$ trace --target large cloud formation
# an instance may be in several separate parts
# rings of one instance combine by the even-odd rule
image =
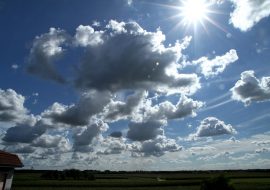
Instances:
[[[185,91],[188,93],[193,93],[200,87],[199,83],[199,79],[196,74],[187,74],[179,73],[178,69],[181,56],[181,51],[187,47],[191,38],[187,36],[182,43],[176,42],[174,46],[165,47],[164,43],[165,39],[165,35],[159,30],[155,32],[149,32],[140,27],[136,22],[118,22],[111,19],[104,29],[95,31],[91,26],[86,26],[80,25],[76,30],[75,38],[70,37],[65,31],[59,29],[51,28],[49,32],[35,38],[30,54],[28,71],[43,78],[54,80],[58,82],[64,82],[65,80],[56,69],[54,65],[55,60],[62,55],[64,51],[63,46],[68,46],[75,47],[80,46],[86,48],[86,51],[83,60],[78,69],[77,76],[74,83],[77,88],[85,90],[93,89],[100,90],[109,90],[114,92],[123,89],[152,89],[167,92],[169,89],[178,91],[179,94]]]
[[[127,23],[111,20],[102,34],[102,38],[100,32],[89,31],[87,39],[91,40],[96,37],[93,35],[97,35],[103,40],[99,40],[99,43],[84,43],[88,45],[87,54],[80,66],[78,76],[75,83],[78,88],[85,89],[109,90],[114,91],[122,89],[130,89],[143,88],[149,90],[151,89],[163,91],[166,89],[175,89],[182,90],[187,88],[189,92],[193,86],[194,90],[199,87],[198,78],[195,74],[182,74],[178,72],[178,63],[181,57],[181,50],[186,47],[178,42],[173,46],[165,47],[163,43],[165,39],[165,35],[161,31],[151,32],[146,31],[135,22],[129,22]],[[184,44],[189,42],[191,38],[186,38],[183,43]]]
[[[206,137],[222,135],[227,134],[235,134],[237,133],[235,129],[229,124],[226,124],[222,121],[214,117],[208,117],[201,121],[200,125],[197,129],[197,132],[192,136],[199,137]]]
[[[101,155],[118,154],[129,150],[133,155],[142,156],[161,156],[167,152],[179,151],[181,148],[174,139],[167,138],[164,133],[168,120],[182,119],[188,116],[196,117],[196,111],[202,107],[204,103],[190,98],[200,87],[200,78],[194,73],[183,72],[182,52],[189,44],[192,37],[185,37],[182,42],[178,41],[173,45],[165,45],[165,36],[159,28],[154,32],[146,31],[134,21],[126,22],[118,22],[112,19],[105,27],[99,26],[97,31],[93,26],[77,26],[74,37],[61,29],[51,28],[48,33],[42,34],[35,38],[28,59],[27,71],[46,80],[51,80],[74,87],[78,94],[77,102],[67,105],[56,102],[36,116],[30,115],[24,105],[25,98],[12,90],[0,91],[0,121],[8,122],[13,121],[14,125],[5,132],[2,139],[4,148],[39,159],[49,158],[51,153],[55,155],[55,160],[60,160],[59,154],[71,154],[80,158],[85,154]],[[78,54],[79,64],[73,72],[74,76],[68,76],[57,64],[60,58],[74,49],[83,52]],[[103,138],[103,134],[108,130],[110,124],[123,119],[127,124],[127,134],[117,131]],[[168,100],[168,96],[173,96],[179,102]],[[63,64],[71,65],[63,60]],[[31,124],[26,119],[33,120]]]
[[[231,17],[230,21],[233,25],[234,27],[238,28],[242,31],[247,31],[249,30],[257,23],[262,19],[269,16],[270,14],[270,1],[268,0],[232,0],[230,1],[234,4],[235,10],[231,13]]]
[[[245,105],[249,105],[252,102],[258,102],[269,101],[270,99],[270,77],[263,77],[260,79],[256,78],[255,73],[254,71],[250,70],[249,71],[245,71],[241,73],[241,79],[237,81],[233,88],[231,90],[232,94],[232,98],[235,100],[243,102]]]

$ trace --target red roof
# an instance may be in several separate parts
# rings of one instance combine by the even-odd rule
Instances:
[[[6,152],[0,150],[0,167],[23,167],[23,164],[22,163],[17,155]]]

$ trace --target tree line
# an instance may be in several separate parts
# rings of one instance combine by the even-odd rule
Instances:
[[[54,170],[49,170],[42,173],[41,176],[42,179],[51,180],[71,180],[95,180],[95,178],[94,174],[90,171],[84,170],[86,171],[82,171],[75,169],[69,169],[67,170],[60,171]]]

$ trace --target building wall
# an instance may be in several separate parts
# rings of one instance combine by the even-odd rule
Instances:
[[[4,186],[5,182],[6,175],[4,173],[0,173],[0,190],[2,190]]]
[[[0,190],[10,190],[11,188],[13,177],[14,169],[12,168],[0,168]]]
[[[5,186],[4,189],[5,190],[10,190],[12,185],[13,176],[14,170],[13,169],[11,170],[7,173]]]

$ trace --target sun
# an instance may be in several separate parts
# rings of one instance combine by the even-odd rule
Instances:
[[[170,4],[150,3],[152,5],[157,6],[171,10],[172,10],[173,14],[170,16],[166,18],[163,19],[166,20],[173,20],[177,19],[177,21],[170,31],[174,31],[178,28],[180,27],[186,31],[184,32],[190,32],[189,28],[193,28],[194,35],[198,33],[202,28],[208,35],[210,31],[209,30],[208,23],[212,24],[214,26],[222,31],[227,34],[229,32],[224,27],[214,20],[215,15],[221,15],[226,14],[222,11],[221,10],[220,11],[216,0],[178,0],[176,1],[172,1],[170,2],[175,2]]]
[[[197,25],[197,23],[199,23],[203,24],[203,21],[207,19],[209,17],[207,16],[210,10],[209,9],[210,4],[208,3],[204,0],[183,0],[182,3],[182,5],[180,7],[180,15],[182,18],[182,23],[185,25],[192,25],[190,24]]]

